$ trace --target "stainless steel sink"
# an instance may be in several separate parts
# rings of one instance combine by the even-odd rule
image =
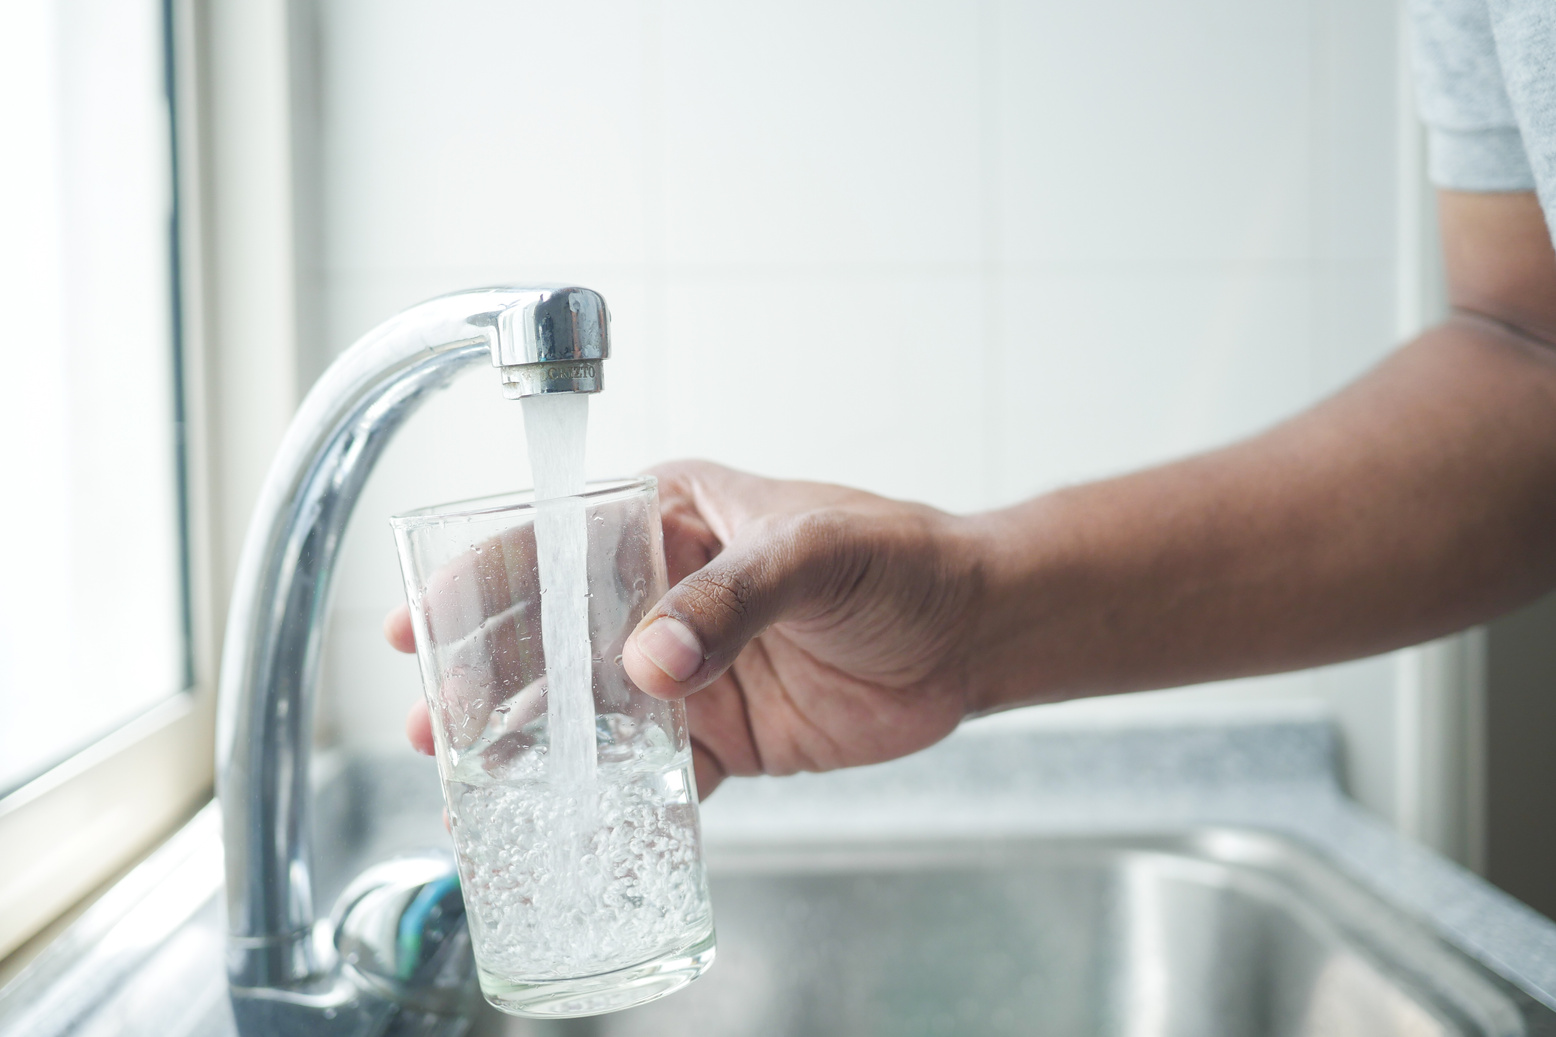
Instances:
[[[1208,830],[1184,835],[1011,841],[974,845],[819,846],[784,850],[727,848],[712,860],[720,955],[714,969],[690,989],[658,1003],[613,1015],[562,1023],[483,1017],[477,1035],[700,1035],[1044,1035],[1048,1037],[1361,1037],[1542,1034],[1556,1032],[1556,1016],[1289,842],[1246,831]]]
[[[916,758],[862,771],[739,784],[720,792],[705,815],[720,948],[711,973],[683,992],[637,1010],[563,1023],[513,1019],[487,1010],[474,1021],[475,1037],[540,1035],[838,1037],[1035,1034],[1050,1037],[1308,1037],[1556,1036],[1551,962],[1556,962],[1556,928],[1464,872],[1391,836],[1320,780],[1288,780],[1324,764],[1321,736],[1288,726],[1232,735],[1142,733],[954,739]],[[230,1037],[235,1032],[222,959],[220,818],[212,806],[136,870],[0,993],[0,1037]],[[326,756],[317,769],[315,884],[325,902],[363,866],[396,853],[447,844],[431,762],[398,753]],[[1211,775],[1202,785],[1171,784],[1164,758],[1175,737],[1197,763],[1177,770]],[[997,813],[1000,824],[1044,826],[1030,831],[985,826]],[[1241,808],[1218,801],[1230,789]]]

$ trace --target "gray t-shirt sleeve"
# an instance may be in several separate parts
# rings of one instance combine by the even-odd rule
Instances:
[[[1443,188],[1470,191],[1537,190],[1549,225],[1556,229],[1556,70],[1556,0],[1412,0],[1414,70],[1420,114],[1428,132],[1428,164],[1431,181]]]
[[[1504,191],[1533,189],[1535,182],[1505,83],[1487,0],[1412,0],[1414,67],[1418,108],[1427,132],[1429,178],[1439,187],[1468,191]]]

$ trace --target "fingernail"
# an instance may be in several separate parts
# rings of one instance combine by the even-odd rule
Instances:
[[[695,634],[683,623],[671,617],[666,616],[657,619],[638,635],[637,646],[646,657],[675,681],[680,682],[687,680],[699,669],[704,659],[702,648]]]

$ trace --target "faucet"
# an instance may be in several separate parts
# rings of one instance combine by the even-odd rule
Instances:
[[[329,921],[316,918],[310,873],[310,759],[314,698],[329,591],[343,534],[361,489],[387,441],[421,402],[468,366],[489,357],[505,397],[600,391],[609,345],[609,313],[602,296],[588,289],[558,285],[481,288],[447,295],[407,310],[368,333],[329,367],[300,405],[268,473],[242,548],[225,636],[217,715],[217,789],[223,813],[227,904],[227,967],[235,1019],[243,1037],[276,1034],[460,1034],[478,997],[453,859],[435,856],[399,858],[372,866],[348,886]]]

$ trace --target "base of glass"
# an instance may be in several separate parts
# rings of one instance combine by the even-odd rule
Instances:
[[[711,926],[706,936],[691,946],[670,956],[596,975],[544,981],[517,981],[496,976],[477,966],[480,982],[485,999],[500,1011],[520,1017],[557,1019],[589,1016],[621,1010],[650,1002],[681,989],[704,973],[713,964],[716,947],[715,934]]]

